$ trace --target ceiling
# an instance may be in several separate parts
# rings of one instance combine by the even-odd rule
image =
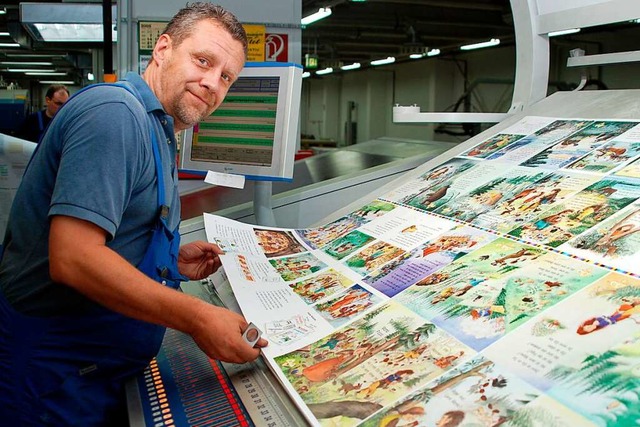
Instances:
[[[513,44],[515,39],[510,0],[301,0],[302,17],[325,7],[331,8],[332,14],[328,17],[308,25],[302,29],[302,49],[303,61],[306,54],[317,55],[319,69],[339,66],[359,62],[365,69],[371,60],[395,56],[396,62],[411,61],[409,54],[413,52],[425,52],[432,49],[440,49],[441,56],[450,57],[458,51],[461,45],[485,41],[494,38],[501,39],[501,45]],[[86,84],[86,73],[92,69],[92,49],[100,45],[34,42],[19,22],[18,9],[19,0],[0,0],[0,10],[6,8],[7,14],[0,14],[0,32],[10,32],[12,36],[0,36],[0,43],[13,42],[12,38],[29,47],[13,48],[0,48],[0,62],[16,62],[15,54],[48,55],[30,60],[54,63],[51,67],[66,74],[56,79],[72,80],[79,84]],[[0,77],[6,82],[13,81],[26,88],[34,84],[34,77],[6,71],[9,66],[0,63]],[[101,3],[101,0],[38,0],[49,3]]]
[[[397,62],[409,60],[408,55],[413,52],[423,52],[427,49],[438,49],[444,54],[458,50],[461,45],[485,41],[498,37],[503,44],[514,43],[514,31],[509,0],[370,0],[364,1],[342,0],[302,0],[302,17],[306,16],[322,7],[330,7],[333,13],[328,17],[308,25],[302,32],[302,54],[318,54],[319,68],[360,62],[364,68],[372,60],[394,56]]]
[[[456,50],[460,45],[487,40],[491,38],[500,38],[503,44],[513,42],[513,30],[509,0],[369,0],[362,2],[346,0],[301,0],[303,17],[322,7],[330,7],[333,15],[305,27],[302,32],[302,54],[317,54],[319,68],[361,62],[365,68],[371,60],[395,56],[398,62],[406,60],[411,52],[437,48],[444,53],[448,50]],[[82,83],[91,66],[91,46],[65,43],[34,43],[19,23],[18,8],[19,0],[0,0],[0,9],[7,8],[7,14],[0,16],[0,32],[10,32],[13,37],[0,36],[0,42],[11,42],[17,32],[22,45],[31,44],[29,48],[0,48],[0,62],[16,62],[20,60],[51,62],[56,71],[67,73],[55,79],[73,80],[78,84]],[[9,66],[0,63],[0,76],[7,82],[14,81],[24,88],[33,82],[34,77],[5,71]],[[48,57],[16,58],[15,54],[48,55]],[[39,0],[39,2],[58,3],[79,1]]]
[[[20,23],[19,12],[19,3],[33,3],[37,1],[0,0],[0,10],[6,10],[6,14],[0,14],[0,33],[10,32],[9,36],[0,36],[0,43],[11,43],[18,42],[21,46],[20,48],[0,46],[0,75],[5,85],[12,82],[25,89],[35,84],[37,85],[39,80],[72,81],[76,84],[82,84],[86,82],[87,72],[91,71],[92,61],[91,48],[98,47],[100,44],[74,43],[51,43],[37,42],[31,37]],[[7,71],[11,69],[27,67],[34,69],[46,68],[55,70],[56,74],[65,73],[60,75],[44,76],[25,75],[25,73]],[[13,63],[18,62],[34,62],[47,63],[47,65],[28,65],[20,66]],[[62,0],[38,0],[37,3],[62,3]],[[83,3],[100,3],[100,1],[90,0]]]

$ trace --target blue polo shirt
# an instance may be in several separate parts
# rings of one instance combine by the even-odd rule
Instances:
[[[135,73],[128,73],[123,82],[135,95],[123,88],[113,85],[97,85],[75,95],[58,111],[30,162],[14,200],[4,241],[4,254],[0,266],[0,289],[15,309],[27,315],[46,316],[83,312],[94,304],[71,288],[52,281],[49,274],[48,242],[51,215],[63,215],[89,221],[109,233],[107,245],[133,265],[140,263],[148,245],[158,210],[156,173],[150,137],[150,123],[155,131],[162,162],[166,201],[170,208],[169,226],[173,229],[179,225],[180,205],[177,186],[176,149],[172,118],[164,112],[161,104],[143,79]]]

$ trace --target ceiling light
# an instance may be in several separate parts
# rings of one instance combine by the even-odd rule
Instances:
[[[321,70],[316,71],[316,74],[319,75],[329,74],[333,72],[334,71],[332,67],[328,67]]]
[[[72,85],[76,83],[74,81],[66,80],[40,80],[39,83],[42,84],[57,84]]]
[[[103,9],[101,4],[89,3],[82,4],[76,3],[54,3],[20,2],[20,20],[22,24],[36,41],[53,42],[103,42]],[[112,18],[117,16],[116,6],[112,5],[111,12]],[[112,27],[112,41],[116,42],[115,23]]]
[[[317,21],[326,17],[330,16],[332,12],[330,8],[326,7],[328,8],[319,8],[318,11],[312,14],[301,19],[301,24],[303,25],[307,25]]]
[[[16,53],[14,54],[7,54],[5,55],[9,58],[45,58],[62,57],[62,55],[39,54],[24,54]]]
[[[51,62],[20,62],[4,61],[0,61],[0,65],[13,65],[34,66],[51,66],[54,64]]]
[[[4,71],[9,72],[41,72],[52,73],[56,71],[55,69],[22,69],[8,68]]]
[[[426,55],[429,57],[436,56],[440,54],[441,53],[440,49],[432,49],[428,51]]]
[[[302,74],[302,78],[306,78],[311,76],[311,73],[309,72],[303,72]]]
[[[0,36],[10,36],[10,33],[8,32],[0,32]]]
[[[548,37],[551,37],[563,35],[572,34],[580,32],[582,30],[579,28],[574,28],[572,29],[562,30],[548,33]]]
[[[103,42],[103,28],[102,24],[62,24],[54,23],[50,24],[40,23],[32,24],[41,36],[37,38],[46,42]],[[112,26],[112,41],[117,42],[117,34],[114,23]]]
[[[427,54],[423,53],[414,53],[409,55],[409,57],[412,59],[418,59],[422,58]]]
[[[0,47],[19,47],[21,46],[17,43],[0,43]]]
[[[361,67],[361,64],[357,62],[355,63],[354,63],[340,67],[341,69],[346,71],[348,70],[352,70],[357,69]]]
[[[65,72],[26,72],[25,75],[38,76],[63,76],[68,74]]]
[[[3,15],[7,13],[6,10],[6,8],[1,8],[0,11],[0,15]]]
[[[396,59],[395,58],[390,56],[391,57],[389,57],[382,59],[371,61],[370,64],[374,66],[383,65],[387,64],[394,63]]]
[[[460,50],[470,50],[488,47],[495,46],[500,44],[500,40],[495,38],[492,38],[491,40],[474,44],[464,45],[460,47]]]

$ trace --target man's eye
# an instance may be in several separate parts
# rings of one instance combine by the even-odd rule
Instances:
[[[203,58],[198,58],[198,61],[200,65],[205,66],[209,66],[209,61],[207,59]]]
[[[221,78],[227,82],[231,82],[231,76],[230,76],[227,74],[223,73],[221,76]]]

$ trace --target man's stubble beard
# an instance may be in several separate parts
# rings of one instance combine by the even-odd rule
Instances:
[[[184,98],[187,95],[185,91],[180,98],[175,101],[173,107],[173,111],[175,116],[174,119],[180,122],[189,127],[193,126],[201,121],[205,118],[209,116],[212,112],[207,111],[201,112],[192,107],[188,106]]]

